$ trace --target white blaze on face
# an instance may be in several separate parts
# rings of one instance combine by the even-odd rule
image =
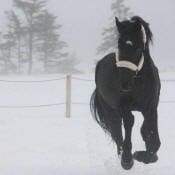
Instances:
[[[126,43],[128,45],[133,46],[133,42],[129,40],[127,40]]]

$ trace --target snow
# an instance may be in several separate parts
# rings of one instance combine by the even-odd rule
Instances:
[[[127,174],[134,175],[140,174],[151,175],[162,175],[166,174],[171,175],[175,175],[175,169],[174,165],[175,159],[175,154],[174,150],[175,146],[175,132],[174,123],[175,119],[173,118],[175,103],[165,103],[164,101],[175,100],[175,95],[174,90],[175,86],[175,82],[162,82],[161,102],[159,106],[159,128],[162,145],[159,151],[159,160],[156,164],[145,165],[135,161],[134,167],[129,172],[122,169],[120,165],[120,161],[117,156],[115,144],[111,140],[109,136],[104,133],[91,116],[88,105],[90,96],[94,88],[94,81],[82,81],[73,79],[72,84],[72,102],[77,103],[82,102],[83,104],[76,104],[72,105],[72,115],[70,119],[65,118],[65,105],[41,108],[0,108],[0,174],[5,175],[65,175],[114,175],[119,174],[123,175]],[[0,106],[16,106],[24,105],[28,106],[32,105],[49,104],[65,102],[65,79],[60,81],[33,83],[35,82],[21,83],[12,83],[0,82]],[[134,113],[136,118],[133,133],[133,151],[144,149],[144,144],[140,135],[140,127],[143,121],[143,117],[138,113]],[[59,78],[61,76],[55,75],[46,76],[20,77],[1,77],[1,79],[20,81],[34,81]],[[174,73],[165,73],[160,75],[162,79],[175,79]],[[93,75],[83,75],[77,77],[85,79],[93,79]]]

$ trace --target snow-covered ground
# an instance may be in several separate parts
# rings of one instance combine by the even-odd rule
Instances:
[[[121,167],[116,152],[116,148],[114,144],[111,140],[94,121],[90,113],[88,104],[90,96],[94,88],[94,81],[82,81],[73,79],[72,84],[72,102],[77,103],[82,102],[83,104],[76,104],[72,105],[72,117],[69,119],[65,118],[65,105],[40,108],[0,108],[0,175],[90,175],[115,175],[119,174],[123,175],[127,174],[134,175],[138,175],[142,174],[149,175],[162,175],[166,174],[171,175],[175,175],[175,168],[174,164],[175,160],[175,140],[174,113],[175,103],[166,103],[169,101],[175,101],[175,82],[171,81],[166,82],[162,82],[161,101],[159,108],[159,127],[162,144],[159,153],[159,160],[156,164],[146,165],[136,162],[132,170],[128,171],[124,171]],[[0,107],[5,106],[28,106],[59,103],[65,102],[65,79],[60,81],[31,83],[26,83],[0,82]],[[140,135],[140,129],[143,119],[139,113],[135,113],[135,117],[136,121],[134,126],[133,137],[133,151],[144,149],[144,144]],[[23,77],[1,77],[0,79],[13,80],[17,81],[21,80],[30,81],[34,81],[59,78],[61,76],[53,75],[47,76]],[[162,73],[160,79],[167,80],[175,80],[175,73]],[[93,79],[92,75],[77,76],[80,78]]]

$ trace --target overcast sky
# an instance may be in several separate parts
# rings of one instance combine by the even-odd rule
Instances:
[[[78,58],[82,60],[92,60],[98,56],[95,55],[97,46],[100,44],[101,38],[101,33],[104,26],[108,24],[109,17],[111,16],[110,5],[112,0],[48,0],[48,5],[50,10],[58,16],[58,19],[63,26],[62,31],[62,37],[69,45],[71,51],[76,53]],[[154,44],[152,54],[156,62],[162,65],[169,66],[175,66],[175,6],[175,0],[168,0],[164,1],[158,0],[126,0],[126,2],[134,13],[141,16],[149,22],[154,35]],[[5,23],[5,18],[3,12],[11,8],[12,6],[12,0],[0,0],[1,3],[0,20],[1,18],[0,25],[2,28]]]

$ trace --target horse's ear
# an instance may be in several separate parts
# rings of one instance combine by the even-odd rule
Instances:
[[[120,22],[118,18],[119,17],[115,17],[116,25],[118,26]]]
[[[123,28],[122,24],[116,16],[115,19],[115,20],[117,28],[120,34],[121,30],[122,32],[122,26]]]

